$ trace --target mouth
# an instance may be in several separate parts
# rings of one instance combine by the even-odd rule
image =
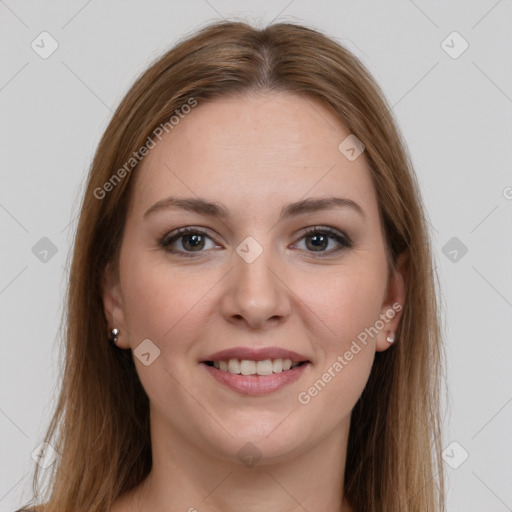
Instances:
[[[241,395],[256,397],[276,392],[301,378],[302,374],[311,374],[312,361],[306,357],[296,352],[275,347],[260,348],[248,347],[239,347],[216,352],[200,362],[200,366],[204,368],[217,383]]]
[[[204,364],[219,371],[237,375],[262,377],[274,374],[291,371],[300,366],[308,364],[308,360],[295,361],[289,358],[280,358],[257,360],[232,358],[228,359],[210,360],[201,362]]]
[[[265,395],[279,390],[289,385],[300,378],[303,374],[310,373],[313,362],[305,356],[294,351],[276,347],[246,347],[240,346],[219,351],[209,355],[199,362],[201,367],[205,369],[215,381],[239,394],[251,396]]]

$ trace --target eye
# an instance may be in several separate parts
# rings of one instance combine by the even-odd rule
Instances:
[[[305,241],[305,250],[309,252],[324,253],[317,255],[320,256],[331,254],[344,249],[348,249],[352,247],[352,243],[349,237],[344,234],[343,233],[328,227],[315,226],[306,229],[304,234],[296,244],[302,241]]]
[[[168,252],[182,256],[191,257],[196,253],[200,253],[210,249],[220,248],[209,235],[207,231],[203,229],[190,226],[188,227],[180,228],[164,236],[158,244]],[[303,235],[295,245],[297,247],[303,240],[305,243],[304,251],[316,253],[319,257],[337,252],[343,249],[351,248],[353,245],[349,237],[343,233],[329,227],[319,226],[314,226],[306,229]]]
[[[205,230],[193,227],[187,227],[183,228],[180,228],[164,236],[160,243],[160,246],[170,253],[176,253],[185,256],[190,256],[186,253],[197,253],[204,252],[205,249],[212,249],[219,246],[215,243]]]

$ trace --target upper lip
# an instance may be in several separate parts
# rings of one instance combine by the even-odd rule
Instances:
[[[212,361],[226,361],[230,359],[261,361],[271,359],[290,359],[294,362],[299,362],[308,361],[307,357],[294,351],[289,350],[276,347],[264,347],[260,348],[248,347],[235,347],[216,352],[201,360],[201,362]]]

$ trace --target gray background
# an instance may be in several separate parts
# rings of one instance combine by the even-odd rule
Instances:
[[[0,295],[1,313],[1,353],[0,420],[1,437],[0,510],[13,511],[27,496],[33,464],[31,454],[40,443],[54,403],[60,354],[57,338],[67,269],[67,256],[73,234],[79,194],[95,148],[114,109],[138,73],[179,38],[208,21],[236,16],[261,24],[276,20],[303,22],[326,32],[353,50],[375,76],[387,96],[412,155],[429,213],[445,318],[449,398],[445,427],[446,463],[449,511],[512,511],[512,394],[510,321],[512,317],[512,68],[512,1],[506,0],[452,2],[402,1],[280,1],[270,2],[210,0],[164,1],[55,1],[47,2],[0,0],[0,116],[2,185],[0,191],[1,254]],[[33,50],[30,43],[42,45],[40,33],[47,30],[60,46],[46,60]],[[465,43],[451,32],[457,31],[470,46],[455,59]]]

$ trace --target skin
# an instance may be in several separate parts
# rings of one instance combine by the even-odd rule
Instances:
[[[388,280],[385,245],[376,194],[364,155],[350,162],[337,148],[350,133],[322,103],[290,94],[272,92],[201,102],[148,154],[137,171],[120,253],[119,273],[106,272],[103,291],[105,313],[111,327],[120,329],[118,347],[134,350],[143,340],[150,339],[161,353],[148,367],[134,356],[138,374],[150,401],[153,468],[145,482],[113,503],[113,511],[288,511],[303,510],[328,512],[351,511],[342,489],[351,412],[368,380],[375,354],[391,347],[385,337],[397,329],[401,313],[395,315],[331,381],[307,404],[300,404],[297,394],[308,389],[347,350],[360,333],[371,326],[395,303],[404,304],[406,254],[400,256],[392,278]],[[198,362],[210,354],[234,346],[277,346],[305,354],[312,363],[297,381],[266,396],[246,397],[218,383]],[[230,216],[224,220],[182,209],[163,209],[144,218],[145,211],[157,202],[169,196],[196,197],[223,204]],[[348,198],[362,206],[364,217],[353,209],[336,207],[279,220],[280,208],[298,200],[334,196]],[[176,239],[172,246],[181,253],[175,255],[159,245],[164,236],[185,225],[208,229],[201,251],[192,251],[189,238]],[[354,245],[347,249],[330,236],[318,252],[303,229],[312,226],[330,227],[347,235]],[[253,263],[247,263],[235,250],[250,235],[264,250]],[[249,441],[256,446],[261,458],[252,468],[243,464],[236,453]]]

